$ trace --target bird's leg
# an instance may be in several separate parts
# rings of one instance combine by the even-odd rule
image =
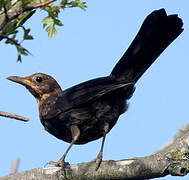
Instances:
[[[109,128],[109,124],[107,123],[104,124],[104,130],[103,128],[104,132],[104,133],[101,146],[100,151],[98,155],[93,161],[95,161],[97,165],[96,166],[96,170],[95,168],[96,172],[100,166],[101,162],[102,162],[103,152],[104,144],[106,136],[107,132],[108,134]]]
[[[75,125],[73,125],[70,127],[72,136],[72,140],[69,146],[64,154],[61,159],[57,162],[51,161],[46,164],[51,164],[57,166],[61,166],[61,167],[65,165],[65,160],[66,156],[74,143],[77,141],[80,135],[80,131],[78,127]]]

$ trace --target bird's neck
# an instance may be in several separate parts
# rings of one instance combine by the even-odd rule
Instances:
[[[38,106],[40,107],[45,100],[51,96],[55,94],[61,93],[63,91],[60,89],[55,89],[54,91],[49,93],[45,93],[42,95],[41,95],[39,99],[37,99]]]

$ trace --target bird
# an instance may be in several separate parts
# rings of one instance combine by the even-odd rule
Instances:
[[[48,163],[56,166],[62,166],[66,164],[65,159],[73,144],[81,145],[102,138],[100,150],[96,158],[93,160],[96,164],[96,170],[99,168],[102,161],[104,145],[106,136],[111,130],[117,122],[120,115],[126,112],[128,108],[128,101],[132,96],[135,90],[135,84],[144,73],[160,55],[183,31],[183,23],[181,18],[176,14],[167,15],[166,11],[163,9],[155,10],[146,17],[136,36],[126,51],[115,66],[110,74],[104,77],[100,77],[80,83],[67,89],[63,90],[54,78],[49,75],[42,73],[36,73],[25,77],[15,76],[10,76],[7,79],[25,86],[35,98],[38,104],[40,120],[46,131],[59,139],[69,143],[69,145],[62,157],[57,162],[53,161],[49,161]]]

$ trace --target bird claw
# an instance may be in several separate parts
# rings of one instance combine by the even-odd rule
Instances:
[[[95,170],[96,172],[99,168],[101,164],[102,160],[103,159],[97,159],[96,162],[96,166]]]
[[[97,157],[93,160],[91,161],[96,163],[96,166],[95,170],[97,171],[98,170],[100,166],[102,161],[102,156],[103,158],[102,153],[103,152],[100,152]]]
[[[70,169],[70,165],[69,162],[67,162],[59,160],[58,162],[52,161],[47,162],[46,166],[47,164],[54,165],[56,167],[61,167],[62,174],[65,178],[67,173],[66,174],[68,168],[69,169]]]
[[[53,161],[46,162],[48,163],[46,164],[54,165],[56,167],[62,167],[67,168],[65,167],[70,166],[69,162],[61,161],[61,160],[57,162]]]
[[[61,167],[63,163],[64,165],[64,162],[59,162],[61,161],[56,162],[54,161],[51,161],[47,162],[47,164],[54,165],[56,167]]]

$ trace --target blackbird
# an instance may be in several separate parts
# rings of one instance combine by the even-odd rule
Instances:
[[[101,163],[103,154],[103,149],[106,135],[113,127],[116,123],[120,115],[124,113],[127,110],[128,106],[126,101],[132,96],[135,88],[134,86],[136,82],[166,48],[180,35],[183,30],[182,26],[183,26],[182,20],[175,14],[171,15],[167,15],[164,9],[154,11],[146,17],[137,35],[127,50],[113,69],[109,76],[93,79],[79,84],[65,90],[62,90],[58,83],[50,76],[42,73],[38,73],[25,77],[12,76],[7,78],[10,80],[23,85],[28,89],[37,100],[39,108],[40,119],[46,131],[58,138],[66,142],[70,143],[62,158],[57,162],[50,161],[49,164],[52,164],[56,166],[61,166],[65,164],[65,157],[73,144],[84,144],[98,139],[102,137],[102,142],[99,154],[95,160],[98,169]]]

